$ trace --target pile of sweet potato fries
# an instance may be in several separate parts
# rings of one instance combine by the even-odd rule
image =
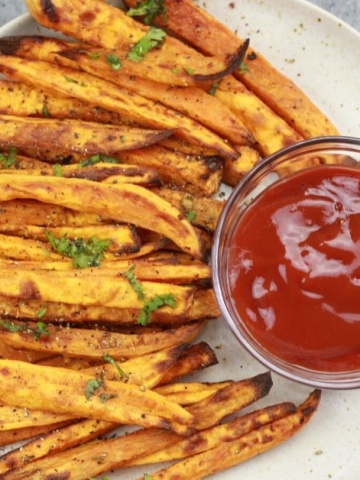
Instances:
[[[143,475],[144,480],[200,479],[244,461],[279,444],[298,432],[316,410],[321,394],[315,390],[299,407],[287,401],[241,414],[241,410],[267,395],[272,386],[271,373],[262,373],[252,378],[209,383],[188,380],[187,375],[218,363],[212,347],[199,339],[209,321],[216,321],[220,314],[211,283],[210,253],[213,234],[225,201],[218,198],[223,184],[233,186],[263,157],[301,139],[338,133],[334,126],[297,86],[266,61],[261,54],[190,0],[127,0],[120,8],[101,0],[25,0],[34,21],[49,29],[48,36],[23,36],[0,38],[0,334],[0,445],[7,446],[22,440],[21,446],[0,456],[0,480],[57,479],[87,480],[115,469],[169,463],[154,473]],[[120,426],[137,427],[125,435]]]

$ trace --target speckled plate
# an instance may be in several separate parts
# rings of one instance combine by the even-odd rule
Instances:
[[[238,0],[226,2],[222,0],[209,0],[201,3],[213,14],[239,33],[242,38],[249,37],[253,47],[263,53],[276,67],[294,80],[332,120],[344,135],[360,136],[360,36],[356,31],[324,11],[301,0]],[[254,480],[357,480],[360,475],[360,426],[359,391],[348,391],[340,392],[323,392],[320,408],[310,423],[296,436],[280,446],[241,465],[211,477],[215,480],[236,480],[243,478]],[[264,368],[241,349],[221,319],[209,327],[204,337],[216,351],[219,359],[219,365],[201,373],[199,378],[208,381],[230,378],[239,379],[262,372]],[[280,401],[291,400],[298,403],[305,399],[310,389],[290,382],[274,375],[274,386],[269,395],[256,406],[261,406]],[[12,34],[40,33],[46,31],[37,26],[27,14],[11,22],[0,29],[1,36]],[[145,472],[151,473],[151,467],[112,473],[109,478],[119,480],[136,479]]]

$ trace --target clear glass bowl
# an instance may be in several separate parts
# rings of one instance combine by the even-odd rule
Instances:
[[[360,387],[360,370],[335,372],[314,370],[295,364],[289,363],[271,353],[256,340],[240,316],[236,308],[231,294],[229,278],[229,248],[236,226],[250,203],[268,186],[279,179],[284,179],[291,173],[301,171],[314,165],[314,161],[323,164],[333,164],[353,166],[360,169],[360,138],[344,137],[324,137],[303,141],[288,147],[263,160],[251,170],[233,190],[226,204],[221,216],[215,233],[212,254],[213,279],[214,287],[222,314],[230,328],[241,344],[259,361],[269,369],[289,379],[311,386],[324,389],[348,389]],[[359,296],[359,311],[360,309],[360,294]],[[360,351],[360,337],[359,339],[359,353]]]

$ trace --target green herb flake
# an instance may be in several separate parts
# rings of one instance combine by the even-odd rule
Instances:
[[[209,94],[213,96],[215,95],[217,90],[220,83],[220,81],[213,83],[211,87],[209,88],[208,93]]]
[[[196,212],[191,210],[188,212],[187,213],[187,220],[191,223],[195,220],[196,216]]]
[[[103,360],[109,363],[114,366],[117,370],[121,378],[129,378],[128,374],[122,370],[120,366],[116,360],[109,355],[105,355],[101,358],[103,358]]]
[[[244,62],[242,62],[239,68],[239,73],[241,74],[245,74],[247,72],[248,68],[246,63]]]
[[[65,75],[64,77],[67,82],[76,84],[80,83],[77,80],[71,77]]]
[[[138,323],[144,326],[152,322],[151,321],[151,314],[157,310],[164,306],[168,306],[172,308],[176,308],[176,300],[173,294],[163,294],[161,295],[157,295],[150,299],[146,299],[144,302],[144,306],[138,318]]]
[[[89,57],[94,60],[96,60],[100,58],[102,54],[101,52],[96,52],[96,53],[85,51],[87,50],[83,50],[82,53],[84,53]]]
[[[42,114],[44,118],[51,118],[51,117],[48,106],[45,104],[44,103],[42,110]]]
[[[143,475],[144,479],[145,480],[152,480],[153,477],[150,475],[146,473]]]
[[[189,74],[190,75],[194,75],[195,71],[196,70],[190,67],[184,67],[185,72]]]
[[[117,55],[113,54],[109,54],[106,56],[106,60],[109,65],[116,71],[120,70],[122,66],[122,63],[120,59]]]
[[[140,62],[148,52],[154,48],[160,48],[165,41],[166,33],[161,29],[153,27],[152,26],[143,38],[138,41],[130,51],[127,56],[127,58],[135,62]]]
[[[97,390],[104,386],[104,380],[101,378],[95,378],[87,381],[85,387],[85,396],[88,401],[94,394],[95,394]]]
[[[45,335],[46,336],[51,334],[47,328],[47,324],[43,322],[38,322],[36,323],[36,327],[37,328],[33,329],[33,335],[36,340],[38,340],[41,336]]]
[[[44,317],[47,311],[48,310],[44,307],[43,307],[36,313],[36,317],[40,319]]]
[[[15,147],[11,147],[8,149],[8,153],[1,153],[0,156],[0,162],[4,168],[11,168],[15,163],[17,159],[17,148]]]
[[[54,176],[58,177],[62,177],[63,175],[63,170],[61,165],[59,164],[54,164],[53,170],[54,174]]]
[[[175,67],[176,68],[171,69],[171,73],[175,74],[179,74],[180,73],[180,69]]]
[[[89,240],[78,238],[72,240],[67,238],[66,236],[58,238],[53,235],[47,230],[46,232],[46,236],[52,248],[62,255],[73,259],[73,266],[77,268],[98,267],[106,251],[111,243],[111,240],[99,239],[93,236]]]
[[[134,272],[135,266],[134,264],[128,271],[124,273],[125,278],[128,280],[133,289],[137,294],[138,298],[143,302],[143,307],[138,317],[138,323],[142,325],[148,325],[151,321],[151,314],[160,308],[164,306],[168,306],[172,308],[176,308],[176,299],[173,294],[167,294],[157,295],[149,299],[145,297],[144,291],[141,282],[138,281]]]
[[[137,294],[137,295],[140,300],[144,300],[145,298],[144,294],[143,287],[141,284],[137,279],[135,273],[134,275],[135,265],[132,265],[128,271],[124,273],[125,278],[127,279],[133,289]]]
[[[150,25],[152,24],[154,20],[157,16],[162,15],[166,20],[166,9],[164,4],[166,0],[146,0],[137,3],[135,7],[128,10],[127,15],[132,16],[144,16],[143,20],[145,24]]]
[[[104,154],[96,154],[78,163],[79,167],[85,167],[94,165],[101,162],[108,163],[119,164],[120,160],[114,157],[109,156]]]
[[[5,320],[1,320],[0,325],[6,330],[12,333],[17,333],[21,332],[34,335],[32,336],[37,340],[43,335],[48,335],[51,333],[47,329],[47,325],[42,322],[37,322],[35,328],[30,327],[26,325],[19,325]]]

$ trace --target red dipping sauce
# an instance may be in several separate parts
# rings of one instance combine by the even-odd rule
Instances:
[[[236,308],[254,338],[270,352],[285,361],[315,370],[336,372],[360,369],[360,169],[330,165],[305,170],[277,182],[262,192],[247,209],[239,221],[231,241],[228,259],[231,295]]]

